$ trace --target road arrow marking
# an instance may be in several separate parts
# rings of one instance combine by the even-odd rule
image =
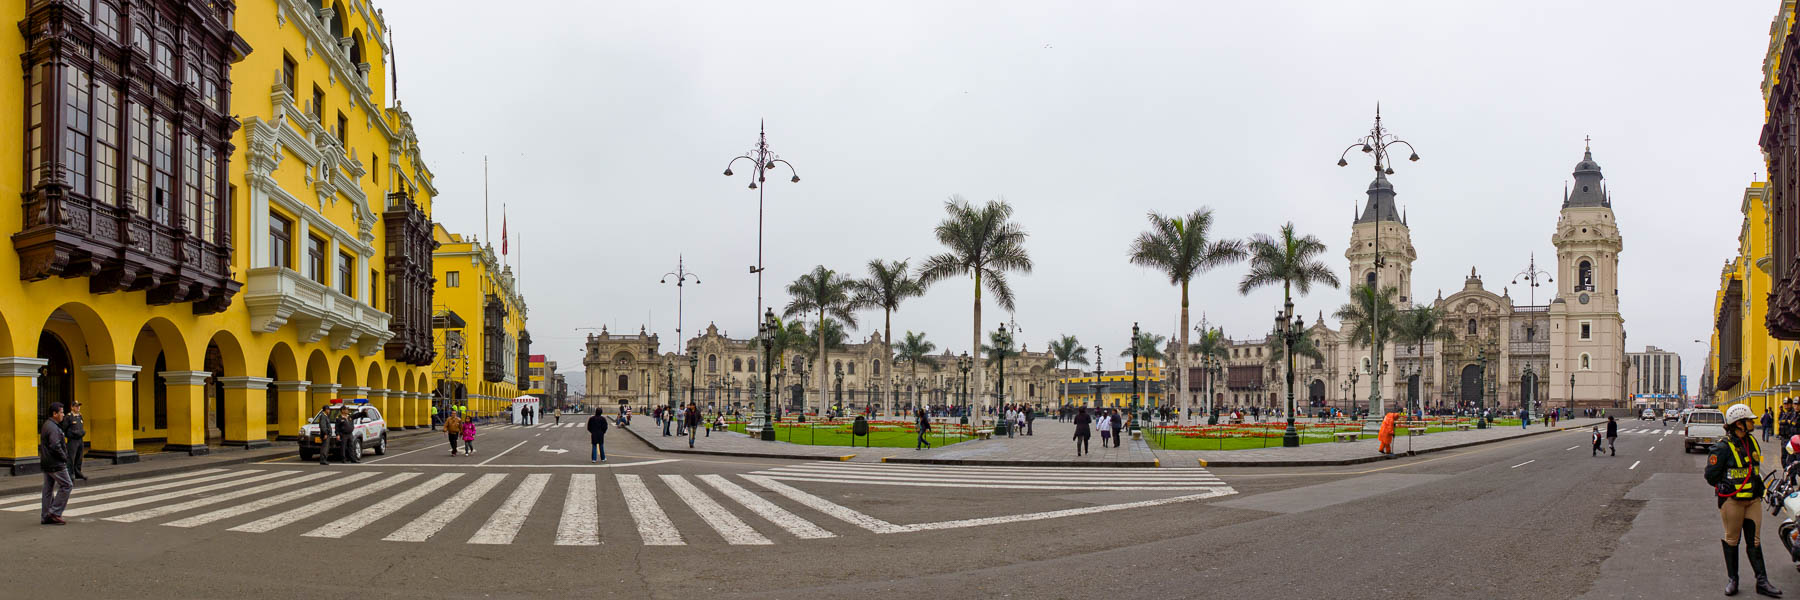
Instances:
[[[543,452],[555,453],[559,454],[569,452],[565,449],[550,449],[546,444],[538,451]]]

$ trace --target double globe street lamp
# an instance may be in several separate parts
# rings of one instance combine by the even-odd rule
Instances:
[[[1284,347],[1284,361],[1286,365],[1285,383],[1286,393],[1286,429],[1283,436],[1283,447],[1298,447],[1300,443],[1295,420],[1294,369],[1294,347],[1304,332],[1303,316],[1293,315],[1290,323],[1289,316],[1293,314],[1294,304],[1289,300],[1285,305],[1285,310],[1276,316],[1276,331],[1281,337]]]

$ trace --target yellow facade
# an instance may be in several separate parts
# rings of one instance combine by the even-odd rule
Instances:
[[[1735,371],[1738,380],[1714,390],[1713,397],[1702,400],[1721,407],[1736,403],[1746,403],[1758,414],[1800,397],[1800,379],[1794,371],[1800,360],[1800,342],[1777,340],[1770,336],[1765,325],[1768,297],[1773,285],[1770,274],[1772,233],[1765,183],[1758,180],[1747,187],[1740,205],[1741,220],[1738,253],[1723,266],[1713,308],[1715,326],[1710,339],[1708,364],[1713,381],[1723,383],[1720,376]],[[1776,84],[1782,47],[1794,20],[1793,2],[1783,2],[1768,31],[1770,38],[1764,63],[1765,77],[1762,88],[1765,104]],[[1720,348],[1733,335],[1737,338],[1733,349]],[[1726,306],[1728,298],[1737,305]],[[1724,364],[1735,358],[1735,364]]]
[[[229,115],[237,121],[226,163],[221,223],[229,238],[231,279],[242,284],[223,311],[202,315],[194,303],[151,304],[146,291],[91,292],[89,277],[65,275],[36,281],[22,280],[20,254],[0,251],[0,464],[17,473],[35,469],[37,430],[48,402],[83,402],[92,457],[133,462],[139,452],[178,451],[199,454],[218,446],[265,446],[271,438],[293,435],[315,407],[334,397],[367,398],[382,409],[395,429],[420,426],[431,387],[428,367],[386,359],[383,346],[392,336],[380,283],[387,259],[381,216],[390,192],[403,190],[428,213],[433,191],[405,112],[386,105],[384,25],[365,1],[327,16],[301,0],[250,0],[239,4],[230,22],[251,51],[231,65]],[[27,97],[15,90],[0,97],[0,135],[24,140],[20,119]],[[28,190],[27,175],[16,168],[0,169],[0,195],[16,199]],[[271,232],[272,213],[294,226],[287,240],[286,266],[270,264],[283,249]],[[0,34],[0,53],[20,57],[29,43],[14,26]],[[331,250],[318,274],[302,274],[312,238]],[[16,228],[25,221],[19,201],[0,202],[0,222]],[[0,144],[3,165],[25,164],[20,143]],[[25,80],[19,61],[0,61],[0,76],[14,82]],[[316,85],[328,124],[307,115]],[[24,15],[28,2],[5,0],[9,15]],[[296,100],[285,73],[293,73],[292,88],[307,90],[305,100]],[[355,36],[354,49],[336,40]],[[129,144],[129,123],[119,126]]]
[[[441,348],[448,335],[456,333],[462,336],[462,356],[454,358],[442,352],[433,368],[453,390],[448,397],[467,399],[465,404],[471,410],[484,413],[507,410],[510,399],[520,396],[527,380],[525,354],[529,349],[529,335],[526,329],[527,308],[511,269],[498,259],[493,247],[471,237],[450,232],[441,225],[436,225],[433,236],[438,245],[433,261],[435,278],[434,313],[440,315],[455,313],[465,324],[459,332],[441,327],[433,333]],[[501,315],[498,326],[489,330],[493,315]]]
[[[1107,384],[1097,403],[1092,388],[1095,379],[1092,375],[1065,378],[1058,381],[1057,386],[1068,385],[1067,403],[1076,406],[1122,408],[1131,408],[1133,397],[1131,385],[1134,379],[1128,368],[1123,371],[1109,371],[1101,377],[1101,381]],[[1157,359],[1139,358],[1136,379],[1139,390],[1139,406],[1161,407],[1164,363]]]

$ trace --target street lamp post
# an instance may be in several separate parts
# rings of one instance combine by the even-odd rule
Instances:
[[[1349,374],[1350,386],[1350,407],[1351,411],[1350,416],[1353,419],[1358,418],[1358,403],[1356,397],[1357,387],[1357,383],[1359,379],[1359,371],[1353,368]]]
[[[763,409],[759,419],[763,425],[760,436],[763,441],[775,441],[775,436],[772,405],[774,395],[780,389],[770,385],[774,359],[772,337],[775,333],[775,328],[779,326],[771,308],[765,311],[762,328],[762,345],[764,356],[763,364],[764,368],[763,386]]]
[[[1410,153],[1408,160],[1415,162],[1421,159],[1411,144],[1394,136],[1383,127],[1379,109],[1377,105],[1375,124],[1368,134],[1360,138],[1343,151],[1337,164],[1341,167],[1349,165],[1345,157],[1350,150],[1359,148],[1361,152],[1372,156],[1377,177],[1394,174],[1388,150],[1393,145],[1405,145]],[[1372,292],[1380,290],[1381,271],[1385,266],[1381,245],[1382,240],[1381,215],[1377,214],[1375,220],[1376,224],[1374,244],[1373,277],[1370,287]],[[1371,365],[1381,365],[1381,348],[1378,344],[1380,324],[1378,318],[1370,328],[1370,343],[1372,355]],[[1381,371],[1372,370],[1370,401],[1372,409],[1381,403]],[[1375,210],[1381,210],[1378,205]]]
[[[695,394],[698,362],[697,351],[691,349],[689,353],[690,377],[689,382],[688,399],[690,405],[697,405]]]
[[[1130,370],[1132,379],[1131,413],[1134,417],[1132,423],[1132,431],[1137,431],[1141,419],[1138,368],[1140,337],[1140,331],[1138,323],[1134,322],[1132,329],[1131,344],[1131,353],[1132,361]]]
[[[1293,303],[1289,300],[1285,305],[1283,314],[1277,316],[1277,329],[1282,337],[1286,367],[1285,381],[1286,395],[1286,428],[1283,438],[1283,447],[1297,447],[1301,444],[1297,431],[1295,418],[1294,369],[1294,346],[1304,332],[1303,316],[1293,315]]]
[[[1094,408],[1097,410],[1104,407],[1104,389],[1103,378],[1104,374],[1102,348],[1098,345],[1094,346],[1095,363]]]
[[[993,353],[998,365],[998,375],[996,383],[995,400],[994,406],[996,415],[994,433],[996,437],[1007,434],[1010,425],[1005,417],[1005,364],[1011,340],[1008,335],[1005,322],[998,326],[994,343]]]
[[[822,407],[824,413],[821,418],[835,417],[837,408],[842,406],[843,400],[843,393],[842,386],[844,373],[842,368],[841,363],[836,363],[834,369],[835,379],[833,388],[834,392],[832,406],[826,407]]]
[[[1484,383],[1487,377],[1486,371],[1487,367],[1487,354],[1485,346],[1478,353],[1478,379],[1476,383],[1477,389],[1477,404],[1476,409],[1478,416],[1477,429],[1485,429],[1487,425],[1485,406],[1486,394]]]
[[[678,254],[678,268],[674,271],[665,274],[659,282],[666,284],[671,277],[675,279],[678,292],[678,314],[676,344],[682,343],[682,330],[684,314],[684,284],[690,280],[697,285],[702,283],[697,274],[685,270],[684,257]]]
[[[1569,394],[1568,396],[1567,403],[1572,415],[1574,406],[1573,402],[1575,393],[1576,378],[1575,374],[1571,373],[1570,378]]]
[[[668,384],[666,390],[668,413],[672,414],[675,408],[676,398],[674,395],[676,393],[673,378],[675,368],[673,359],[668,359],[665,363],[667,369],[668,379]],[[669,430],[669,421],[666,417],[663,421],[664,435],[667,435]]]
[[[727,177],[734,175],[731,166],[742,160],[749,160],[753,166],[752,174],[753,180],[748,187],[758,191],[758,223],[757,264],[750,267],[750,272],[757,275],[757,315],[764,311],[761,304],[762,296],[763,250],[763,186],[758,184],[766,183],[766,172],[775,169],[777,163],[786,166],[790,171],[792,183],[798,183],[800,179],[792,164],[776,155],[769,149],[766,138],[766,127],[759,121],[759,134],[756,146],[745,154],[732,159],[723,173]]]
[[[968,404],[969,402],[967,384],[968,380],[968,374],[971,368],[971,360],[968,352],[966,350],[957,361],[961,372],[960,389],[961,387],[961,402],[962,406],[960,412],[962,426],[969,424],[968,411]]]

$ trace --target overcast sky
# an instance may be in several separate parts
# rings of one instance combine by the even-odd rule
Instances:
[[[1216,211],[1215,237],[1245,238],[1291,222],[1328,245],[1327,260],[1342,273],[1352,216],[1372,175],[1363,156],[1339,169],[1338,152],[1368,130],[1377,101],[1392,131],[1416,145],[1423,161],[1399,164],[1393,179],[1417,248],[1414,293],[1422,299],[1455,292],[1472,266],[1497,293],[1537,254],[1540,267],[1554,271],[1553,233],[1563,188],[1590,134],[1624,235],[1620,288],[1630,351],[1653,345],[1682,352],[1692,392],[1697,388],[1720,268],[1735,250],[1742,190],[1761,173],[1759,73],[1776,0],[1709,3],[1528,1],[1494,3],[1298,1],[1130,3],[1062,2],[510,2],[503,11],[484,1],[384,0],[398,61],[398,96],[413,116],[439,191],[433,218],[456,231],[482,233],[482,156],[491,158],[491,232],[498,237],[504,203],[527,298],[534,350],[578,371],[583,326],[633,333],[646,324],[673,349],[677,289],[657,282],[682,256],[704,283],[686,288],[687,335],[713,322],[736,338],[754,334],[756,197],[744,175],[722,177],[726,162],[754,145],[759,118],[767,120],[772,148],[799,167],[802,183],[771,180],[767,189],[765,298],[781,307],[786,283],[817,265],[861,275],[869,258],[920,260],[942,250],[931,234],[948,196],[1011,201],[1037,269],[1013,279],[1022,338],[1033,351],[1065,332],[1102,347],[1115,366],[1134,321],[1165,335],[1175,330],[1179,295],[1162,274],[1127,263],[1127,244],[1146,227],[1145,212]],[[1238,339],[1267,332],[1281,291],[1235,292],[1246,266],[1232,265],[1200,276],[1192,293],[1193,310]],[[894,329],[923,331],[942,348],[968,348],[972,283],[945,280],[894,315]],[[1309,320],[1344,303],[1344,290],[1317,290],[1297,303]],[[869,311],[852,336],[880,331],[881,315]],[[989,331],[1006,313],[988,305],[982,326]],[[1522,305],[1529,290],[1517,283],[1511,294]]]

